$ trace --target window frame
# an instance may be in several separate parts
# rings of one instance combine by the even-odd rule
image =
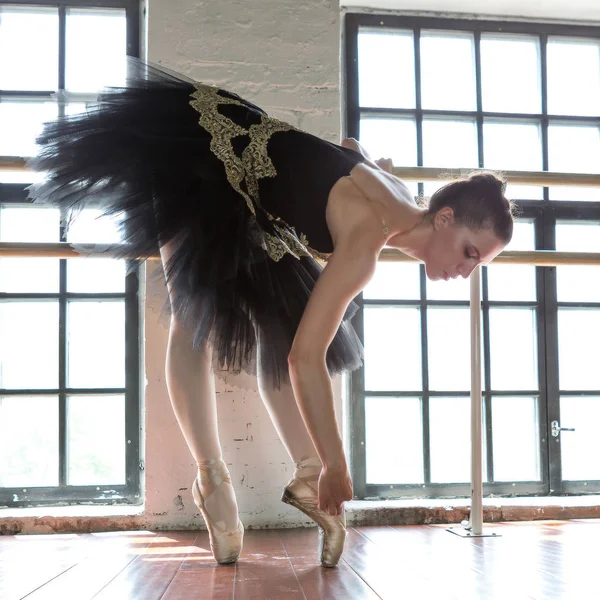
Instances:
[[[55,293],[0,293],[0,302],[15,300],[40,300],[57,301],[59,314],[58,388],[52,389],[0,389],[0,396],[15,397],[26,395],[52,395],[58,398],[59,420],[59,461],[58,486],[46,487],[0,487],[0,505],[7,507],[20,507],[65,504],[141,504],[141,478],[144,466],[141,454],[141,378],[140,365],[142,353],[140,292],[139,279],[141,274],[140,265],[129,261],[124,293],[81,293],[67,292],[67,259],[59,259],[59,291]],[[67,396],[88,395],[125,394],[125,484],[67,485],[68,436],[67,431],[68,407]],[[125,388],[70,388],[66,386],[67,352],[67,304],[74,300],[111,300],[124,301],[125,319]],[[58,89],[64,89],[66,62],[66,17],[68,8],[124,9],[126,18],[126,55],[140,57],[141,6],[139,0],[73,0],[66,2],[12,0],[0,3],[0,6],[17,6],[37,8],[53,7],[58,9]],[[29,204],[25,187],[30,184],[0,183],[0,204],[21,206]],[[50,98],[56,91],[0,91],[0,97]],[[60,241],[66,242],[64,226],[60,226]]]
[[[361,113],[413,117],[416,123],[417,145],[417,166],[423,166],[423,117],[470,117],[476,120],[479,167],[483,167],[483,118],[498,118],[539,123],[541,128],[543,170],[548,170],[548,125],[554,121],[600,125],[600,116],[562,116],[558,119],[547,114],[546,43],[549,35],[600,39],[600,26],[563,25],[551,23],[377,14],[347,13],[344,20],[344,43],[345,59],[344,122],[346,135],[358,139]],[[588,494],[600,492],[600,481],[582,482],[562,482],[559,446],[549,434],[549,422],[560,419],[559,403],[557,310],[566,303],[557,303],[556,267],[536,267],[537,301],[529,303],[489,301],[487,291],[487,267],[482,270],[482,343],[484,350],[483,399],[484,433],[491,442],[486,445],[488,482],[484,482],[484,493],[495,496]],[[428,390],[426,313],[428,306],[448,304],[455,306],[469,302],[426,300],[425,266],[420,265],[420,300],[410,301],[364,300],[362,293],[358,298],[361,308],[353,322],[359,336],[364,341],[364,307],[372,305],[411,305],[420,307],[421,317],[422,370],[423,390],[416,392],[372,392],[365,389],[364,366],[349,376],[347,397],[348,405],[350,460],[356,499],[412,497],[448,498],[471,495],[470,483],[445,484],[431,483],[429,415],[429,398],[436,395],[465,397],[465,393],[433,393]],[[528,395],[523,392],[497,392],[490,389],[489,306],[510,306],[515,305],[536,305],[539,391],[538,404],[541,482],[493,482],[492,395]],[[366,484],[366,465],[365,398],[367,396],[421,396],[423,431],[424,484]],[[483,32],[537,35],[540,39],[542,112],[538,114],[503,113],[482,111],[480,39]],[[361,107],[359,103],[358,64],[358,35],[360,27],[375,30],[412,29],[414,33],[415,108],[407,109]],[[475,111],[421,109],[419,36],[422,29],[473,32],[475,42],[475,69],[477,104]],[[600,202],[549,200],[549,189],[544,187],[542,200],[518,200],[522,218],[534,222],[536,250],[555,250],[555,227],[557,220],[598,220]],[[575,308],[589,307],[591,303],[568,303]],[[586,390],[585,395],[599,395],[599,390]],[[423,193],[423,184],[419,184],[419,193]]]

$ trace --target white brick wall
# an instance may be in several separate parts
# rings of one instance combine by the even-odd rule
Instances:
[[[148,11],[148,59],[195,79],[229,89],[254,102],[275,116],[332,141],[339,141],[340,121],[339,79],[340,75],[340,37],[339,8],[337,0],[279,0],[213,0],[209,1],[179,0],[150,0]],[[220,384],[217,389],[220,414],[220,432],[226,461],[230,467],[244,524],[269,527],[308,523],[302,514],[280,502],[281,490],[294,470],[256,391],[246,392]],[[202,522],[192,501],[190,488],[195,472],[192,461],[171,411],[164,379],[164,360],[168,330],[157,322],[163,289],[155,286],[149,289],[146,319],[146,378],[146,520],[149,526],[180,527],[199,526]]]

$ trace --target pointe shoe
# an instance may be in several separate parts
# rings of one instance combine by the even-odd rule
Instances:
[[[317,523],[319,531],[319,548],[320,562],[322,566],[331,568],[336,566],[342,554],[347,533],[346,528],[345,514],[338,516],[332,516],[318,508],[318,492],[307,482],[313,480],[318,482],[319,475],[315,475],[307,477],[294,477],[284,489],[281,501],[289,504],[301,511]]]
[[[205,521],[208,530],[211,550],[216,561],[220,564],[226,564],[233,563],[237,561],[242,550],[243,542],[244,528],[242,523],[238,518],[238,524],[236,529],[232,531],[226,531],[212,520],[207,512],[204,504],[204,500],[199,487],[198,477],[193,481],[192,492],[193,498]],[[217,478],[213,475],[214,469],[207,470],[209,476],[216,480],[216,486],[225,481],[231,484],[230,475],[217,474]],[[201,466],[200,471],[206,471]]]

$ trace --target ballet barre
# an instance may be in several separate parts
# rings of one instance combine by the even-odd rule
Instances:
[[[33,243],[25,242],[0,242],[0,257],[73,259],[74,258],[112,258],[114,253],[127,260],[138,260],[139,257],[126,254],[126,245],[114,244],[102,252],[102,244],[92,244],[78,243],[74,245],[67,242]],[[600,253],[586,252],[568,252],[548,250],[538,250],[534,251],[503,251],[490,262],[494,264],[504,264],[554,267],[564,265],[600,265]],[[379,261],[386,262],[422,262],[395,249],[389,248],[384,248],[379,255]],[[154,254],[147,257],[146,260],[160,260],[160,254]]]
[[[491,169],[505,177],[510,184],[538,186],[557,186],[600,187],[600,174],[576,173],[566,172],[529,171],[501,170]],[[446,168],[413,166],[411,167],[393,167],[392,173],[401,179],[414,182],[441,182],[472,173],[485,172],[487,169],[467,168]],[[27,164],[28,158],[22,157],[0,156],[0,171],[12,171],[16,172],[29,171]]]
[[[557,186],[600,187],[600,174],[538,171],[523,171],[488,169],[503,176],[509,184],[537,186]],[[455,178],[475,173],[486,172],[486,169],[468,168],[453,168],[419,167],[393,167],[392,173],[403,180],[417,182],[430,182],[435,181],[439,182],[450,181]]]

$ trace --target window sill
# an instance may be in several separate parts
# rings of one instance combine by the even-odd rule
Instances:
[[[120,505],[102,506],[79,505],[75,506],[43,506],[16,508],[8,508],[0,509],[0,522],[5,518],[9,518],[50,517],[54,518],[69,517],[93,517],[134,516],[144,514],[144,506],[138,506]]]
[[[413,525],[443,523],[458,523],[470,517],[471,498],[439,499],[414,498],[397,500],[359,500],[346,503],[347,517],[348,524],[356,526],[365,525]],[[546,497],[483,498],[483,522],[520,521],[581,519],[588,518],[600,518],[600,495],[583,495],[585,496]]]
[[[520,506],[537,507],[544,507],[548,506],[559,507],[600,507],[600,495],[585,495],[581,496],[520,497],[483,498],[483,507],[493,507]],[[347,510],[373,510],[399,508],[455,508],[471,506],[471,498],[432,499],[424,498],[407,498],[409,499],[385,500],[354,500],[346,503]]]

